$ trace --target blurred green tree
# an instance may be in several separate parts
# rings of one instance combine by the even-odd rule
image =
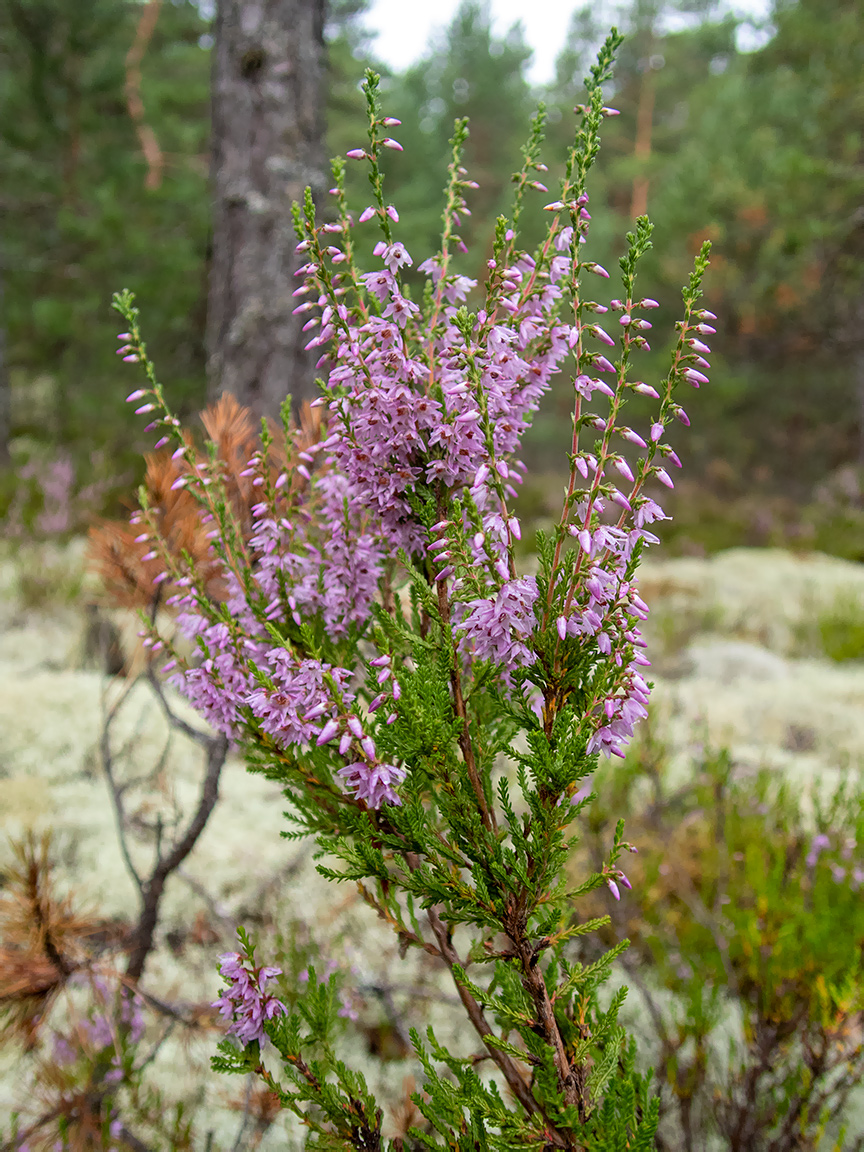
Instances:
[[[198,405],[203,396],[202,330],[208,226],[207,190],[208,78],[207,24],[194,3],[178,0],[163,5],[154,22],[154,5],[103,0],[1,0],[0,21],[0,203],[3,217],[2,260],[6,281],[6,322],[14,433],[90,445],[115,442],[124,426],[110,305],[110,287],[128,283],[137,289],[150,314],[155,348],[164,372],[176,381],[186,406]]]
[[[407,238],[412,254],[422,260],[436,251],[444,199],[440,174],[446,166],[455,118],[469,117],[469,134],[464,166],[479,186],[469,197],[470,217],[463,218],[460,234],[469,251],[462,263],[462,272],[477,278],[491,253],[491,223],[499,213],[508,213],[510,178],[520,146],[526,138],[535,101],[524,72],[531,54],[518,23],[503,36],[494,35],[489,5],[473,0],[464,0],[444,34],[432,43],[424,57],[394,79],[385,103],[403,121],[398,136],[405,150],[388,164],[388,176],[399,186],[400,234]]]

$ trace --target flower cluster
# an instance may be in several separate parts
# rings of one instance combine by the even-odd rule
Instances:
[[[400,681],[411,668],[389,652],[375,628],[381,611],[396,613],[399,572],[421,573],[467,679],[475,663],[494,666],[504,691],[518,693],[527,674],[544,696],[541,712],[548,727],[572,693],[564,681],[577,675],[583,710],[579,721],[587,754],[621,755],[649,701],[640,625],[648,611],[638,592],[636,570],[642,550],[657,540],[650,527],[665,516],[653,485],[673,486],[666,464],[681,465],[665,434],[670,421],[690,422],[673,393],[681,382],[698,388],[705,381],[711,313],[695,308],[707,253],[696,261],[669,373],[658,388],[632,377],[658,302],[635,293],[636,265],[650,246],[651,225],[641,218],[622,262],[623,296],[603,305],[591,299],[582,281],[610,274],[584,255],[591,221],[582,168],[573,163],[559,199],[549,203],[547,237],[533,254],[519,249],[515,229],[502,223],[497,230],[482,307],[470,313],[464,303],[478,286],[452,268],[458,223],[472,185],[460,163],[465,126],[456,125],[441,249],[417,268],[426,281],[421,309],[408,276],[415,259],[394,231],[399,213],[385,200],[378,153],[398,146],[388,133],[399,121],[380,116],[371,80],[369,145],[348,155],[370,165],[375,202],[360,213],[356,227],[378,225],[377,268],[362,273],[354,263],[354,219],[345,203],[343,163],[335,164],[334,218],[319,222],[310,194],[296,218],[306,262],[299,271],[298,304],[327,377],[319,404],[327,414],[319,440],[296,450],[286,421],[288,467],[265,442],[242,474],[258,494],[243,534],[219,502],[219,465],[199,459],[184,439],[174,453],[184,469],[177,481],[200,499],[228,591],[225,607],[215,606],[201,580],[175,563],[171,603],[200,653],[193,661],[176,658],[174,680],[212,724],[240,742],[250,738],[279,751],[328,746],[337,750],[332,779],[363,805],[397,804],[408,766],[378,755],[376,742],[399,715]],[[553,545],[538,575],[517,573],[514,548],[522,533],[512,507],[523,468],[518,456],[521,437],[554,373],[572,371],[574,415],[570,481]],[[127,302],[131,331],[121,334],[123,358],[144,361],[151,385],[129,396],[166,436],[180,435],[154,378]],[[623,422],[622,409],[635,395],[656,401],[657,412],[641,433]],[[543,119],[538,116],[518,187],[519,197],[533,187]],[[583,128],[586,152],[607,110],[597,106]],[[156,551],[162,546],[146,509],[139,518]]]
[[[287,1013],[284,1003],[265,991],[267,983],[276,976],[281,975],[282,970],[276,967],[254,966],[254,957],[247,941],[241,937],[242,953],[231,952],[221,955],[220,975],[229,983],[221,996],[212,1006],[218,1008],[223,1019],[229,1024],[228,1033],[236,1036],[244,1046],[254,1041],[261,1043],[265,1038],[264,1022]]]
[[[122,352],[144,366],[148,384],[130,397],[176,448],[177,484],[196,500],[212,554],[188,564],[159,530],[158,508],[141,507],[138,541],[158,557],[167,603],[196,649],[192,655],[151,631],[151,653],[166,649],[174,682],[212,723],[244,747],[251,767],[283,786],[294,830],[316,837],[322,876],[352,881],[405,948],[420,947],[450,967],[459,998],[513,1097],[505,1126],[497,1087],[488,1094],[472,1076],[470,1097],[432,1069],[447,1053],[420,1054],[427,1082],[413,1099],[432,1126],[457,1144],[453,1114],[496,1147],[544,1139],[560,1147],[649,1146],[659,1114],[620,1053],[617,997],[601,1012],[597,992],[620,948],[585,966],[572,963],[572,902],[559,876],[601,755],[621,755],[648,703],[638,562],[664,512],[656,498],[680,462],[666,434],[671,422],[689,423],[676,389],[703,384],[711,315],[697,306],[708,253],[703,249],[686,290],[669,372],[654,386],[639,369],[657,303],[636,291],[637,264],[650,247],[651,224],[640,218],[622,256],[620,297],[601,304],[592,297],[610,274],[590,257],[587,178],[607,110],[601,96],[620,37],[613,32],[600,52],[558,197],[546,205],[546,235],[531,253],[519,245],[519,220],[540,183],[543,112],[534,120],[509,220],[499,219],[482,288],[458,271],[459,230],[473,186],[461,162],[467,126],[456,124],[439,251],[418,262],[382,185],[381,152],[401,149],[378,105],[376,76],[366,75],[369,141],[347,158],[368,165],[373,201],[354,218],[345,197],[345,161],[334,162],[333,204],[322,219],[310,192],[294,214],[303,263],[295,296],[323,377],[315,438],[301,437],[286,403],[281,431],[266,427],[240,474],[254,496],[237,509],[231,494],[236,480],[214,444],[207,458],[197,454],[167,406],[140,337],[131,298],[116,301],[127,322]],[[243,1047],[270,1034],[294,1083],[279,1096],[329,1139],[379,1146],[381,1115],[359,1076],[335,1062],[324,1076],[297,1057],[298,1045],[319,1044],[336,1020],[333,996],[311,988],[290,1028],[266,1025],[286,1009],[265,988],[278,969],[257,966],[242,932],[243,951],[221,957],[226,988],[217,1005]],[[572,388],[573,426],[565,500],[552,532],[538,533],[536,563],[522,564],[515,500],[523,472],[520,441],[553,377],[564,373]],[[486,992],[471,981],[455,929],[472,925],[495,970]],[[577,892],[605,885],[612,900],[630,885],[618,859],[628,849],[620,823],[607,861]],[[354,247],[358,229],[379,229],[371,269],[358,267]],[[220,1068],[248,1072],[257,1054],[224,1044]],[[574,1046],[563,1021],[584,1020],[586,1040]],[[638,397],[643,416],[625,423],[625,407]],[[609,1076],[595,1092],[592,1070],[606,1067]],[[505,1000],[520,988],[518,1012]],[[616,1130],[597,1135],[610,1116]]]

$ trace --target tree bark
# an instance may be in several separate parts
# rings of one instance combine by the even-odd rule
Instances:
[[[289,391],[296,405],[314,395],[314,358],[302,348],[309,338],[301,331],[302,321],[291,313],[298,302],[291,296],[299,281],[293,276],[299,265],[290,207],[310,184],[317,195],[325,185],[324,128],[325,52],[323,34],[326,0],[218,0],[213,54],[212,133],[213,250],[210,273],[207,331],[208,376],[211,399],[228,390],[257,415],[275,416]]]

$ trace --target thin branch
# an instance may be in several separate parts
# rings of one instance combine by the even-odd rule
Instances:
[[[488,1042],[488,1038],[495,1035],[486,1019],[482,1008],[469,991],[457,979],[454,970],[456,966],[463,966],[459,956],[452,944],[450,933],[441,920],[437,910],[433,907],[427,911],[427,917],[442,956],[450,969],[458,995],[476,1031],[486,1045],[490,1055],[501,1071],[514,1095],[529,1115],[539,1114],[541,1110],[515,1061],[507,1054]]]
[[[120,706],[125,702],[134,686],[134,681],[124,691],[111,709],[103,714],[103,722],[100,740],[100,752],[103,767],[111,795],[119,844],[126,867],[143,899],[144,888],[143,881],[133,862],[127,837],[128,821],[126,814],[123,797],[125,789],[118,783],[114,769],[114,763],[111,745],[111,726],[119,712]]]
[[[161,184],[164,166],[164,158],[154,131],[145,119],[145,110],[141,94],[142,73],[141,64],[156,25],[162,0],[147,0],[142,9],[134,40],[126,56],[125,64],[126,70],[125,91],[128,112],[135,125],[142,153],[148,166],[145,187],[149,190],[158,189]]]
[[[170,726],[202,747],[209,748],[215,737],[206,731],[202,731],[190,725],[173,711],[166,697],[163,685],[158,676],[152,663],[148,663],[146,671],[147,679],[153,690]]]
[[[133,943],[126,977],[136,981],[140,978],[147,958],[153,946],[158,919],[159,908],[167,879],[183,862],[195,846],[217,802],[220,776],[228,753],[228,740],[224,735],[207,737],[207,770],[201,786],[197,808],[184,834],[165,857],[158,856],[150,876],[142,888],[143,905],[133,937]]]
[[[240,1126],[233,1144],[231,1152],[240,1152],[243,1143],[243,1139],[249,1121],[252,1098],[252,1092],[255,1081],[255,1075],[251,1072],[247,1077],[244,1098],[243,1112]]]

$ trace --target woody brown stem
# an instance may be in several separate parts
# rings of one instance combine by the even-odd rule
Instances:
[[[161,184],[164,165],[164,158],[154,131],[146,122],[144,105],[141,95],[141,63],[156,25],[162,0],[148,0],[141,12],[133,43],[126,56],[126,74],[125,89],[128,112],[135,125],[142,153],[148,167],[145,186],[148,190],[158,189]]]

